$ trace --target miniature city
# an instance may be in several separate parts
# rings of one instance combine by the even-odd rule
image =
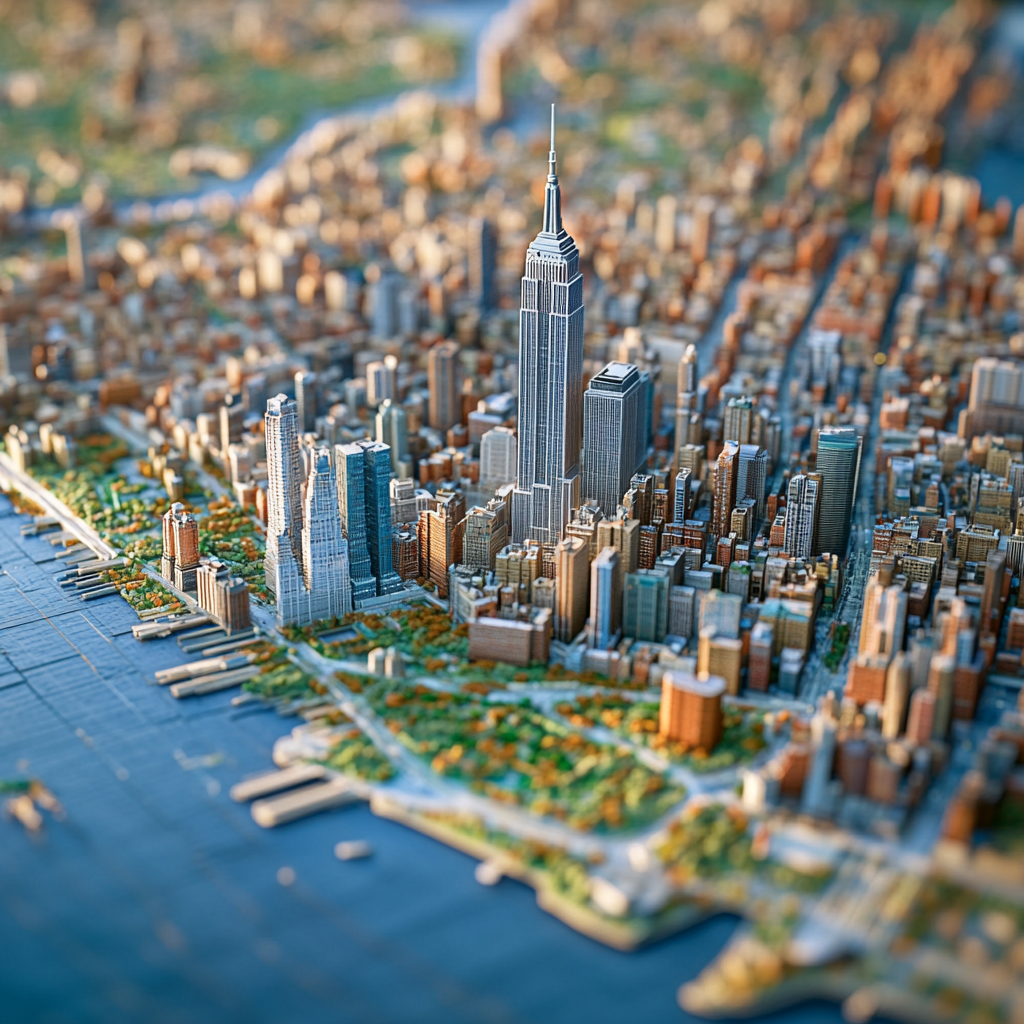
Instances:
[[[1001,10],[978,0],[925,8],[713,0],[636,7],[623,0],[514,0],[490,19],[475,49],[475,94],[457,99],[422,83],[452,75],[462,45],[367,12],[345,47],[372,33],[406,32],[360,91],[418,82],[387,105],[322,118],[248,178],[253,153],[160,142],[193,191],[151,202],[66,154],[0,172],[0,482],[23,517],[22,536],[50,539],[62,564],[54,585],[85,603],[127,601],[137,643],[173,636],[189,661],[151,673],[170,703],[230,691],[232,707],[269,703],[287,718],[265,774],[238,780],[231,793],[267,829],[355,802],[474,856],[482,885],[513,877],[535,888],[540,908],[615,950],[634,950],[726,910],[746,918],[720,956],[677,993],[682,1010],[705,1017],[749,1015],[819,996],[841,1002],[847,1019],[1024,1021],[1024,332],[1024,206],[989,196],[961,165],[1019,98],[1013,74],[990,56]],[[120,30],[119,113],[152,134],[161,107],[140,108],[147,76],[167,73],[166,40],[136,20]],[[37,831],[60,804],[45,778],[5,783],[8,814]],[[233,24],[248,53],[271,53],[275,26],[251,13]],[[8,81],[11,107],[30,112],[45,79],[27,72]]]

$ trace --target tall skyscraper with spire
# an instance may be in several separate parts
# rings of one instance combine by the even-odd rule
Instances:
[[[582,427],[582,367],[584,312],[578,247],[562,226],[560,189],[557,175],[554,133],[554,108],[552,104],[549,162],[542,229],[528,248],[521,292],[519,363],[518,474],[513,499],[513,541],[519,543],[528,538],[545,543],[557,542],[573,508],[579,504]]]
[[[276,597],[279,621],[291,624],[305,617],[306,603],[302,571],[302,543],[301,539],[303,466],[299,449],[296,401],[281,394],[268,400],[265,421],[268,478],[267,497],[267,534],[264,564],[265,582],[268,589]]]

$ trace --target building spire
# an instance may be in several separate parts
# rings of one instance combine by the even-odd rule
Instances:
[[[547,181],[545,193],[545,203],[543,227],[543,233],[558,235],[562,230],[560,189],[557,176],[555,144],[555,103],[551,104],[551,124],[549,162]]]

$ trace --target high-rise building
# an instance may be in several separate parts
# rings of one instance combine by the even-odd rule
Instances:
[[[513,496],[513,539],[519,543],[528,537],[552,543],[559,539],[573,509],[579,505],[579,466],[582,435],[582,365],[584,313],[578,248],[561,223],[561,200],[554,145],[554,109],[552,105],[551,143],[542,229],[528,249],[522,287],[519,339],[519,444],[517,486]]]
[[[310,371],[297,371],[294,377],[295,396],[299,434],[315,431],[316,417],[319,413],[318,402],[318,395],[319,387],[317,373]]]
[[[416,490],[415,482],[411,479],[398,479],[392,478],[389,484],[392,519],[393,525],[406,524],[414,524],[418,518]]]
[[[696,348],[693,344],[688,344],[680,361],[677,382],[677,394],[696,394],[698,390],[698,354]]]
[[[487,218],[475,218],[470,221],[469,228],[468,263],[469,285],[470,291],[481,312],[486,313],[494,307],[494,282],[497,248],[496,232],[493,225]]]
[[[418,579],[420,570],[418,539],[416,530],[404,523],[396,529],[392,538],[392,555],[393,565],[400,578],[405,581]]]
[[[817,471],[821,478],[818,519],[818,530],[814,553],[827,552],[844,558],[848,546],[853,509],[859,480],[862,440],[853,428],[824,427],[818,433]]]
[[[506,484],[515,482],[516,477],[517,455],[517,440],[513,429],[502,426],[492,428],[482,435],[480,443],[480,484],[484,490],[496,490]]]
[[[382,271],[381,276],[371,287],[371,320],[373,337],[379,340],[390,340],[400,333],[400,301],[404,283],[402,274],[390,268]],[[392,397],[390,394],[383,397]]]
[[[768,455],[765,449],[753,444],[742,444],[740,447],[734,507],[746,498],[755,501],[755,530],[764,519],[766,508],[766,486],[768,470]]]
[[[306,485],[302,534],[303,576],[309,602],[308,621],[312,622],[342,616],[352,610],[348,560],[348,546],[341,529],[335,472],[328,447],[320,447],[315,450],[310,474]]]
[[[621,634],[620,627],[622,603],[621,589],[622,583],[619,552],[612,547],[604,547],[591,564],[590,609],[590,629],[587,646],[599,650],[610,650],[617,642]]]
[[[692,472],[688,469],[680,468],[676,473],[674,485],[673,522],[681,524],[688,518],[690,483]]]
[[[661,643],[668,631],[669,601],[672,580],[665,574],[657,570],[639,569],[635,572],[625,574],[623,593],[622,627],[625,635],[639,640]]]
[[[907,713],[910,690],[910,662],[904,651],[898,651],[892,660],[887,671],[885,692],[882,716],[882,736],[889,740],[896,740],[902,732]]]
[[[599,520],[596,525],[598,551],[608,546],[615,548],[621,555],[621,569],[623,573],[636,571],[639,565],[640,534],[641,524],[639,520],[618,518]]]
[[[420,575],[434,584],[440,597],[448,597],[449,577],[449,567],[463,562],[463,545],[466,526],[465,499],[461,492],[453,491],[439,496],[435,510],[421,512],[417,528],[420,563]]]
[[[730,398],[726,403],[723,420],[723,439],[731,440],[740,445],[749,445],[754,439],[752,435],[752,429],[756,416],[753,400],[745,396]]]
[[[428,355],[429,424],[434,429],[445,434],[450,427],[461,421],[461,398],[458,380],[459,356],[460,348],[458,342],[450,340],[438,343],[431,348]]]
[[[403,589],[401,580],[393,570],[391,539],[392,532],[389,487],[391,468],[389,446],[380,442],[360,441],[359,445],[364,452],[365,485],[364,489],[367,544],[370,560],[371,574],[377,579],[377,592],[381,597]]]
[[[397,377],[397,370],[398,362],[396,357],[388,354],[383,360],[369,363],[366,367],[366,403],[374,409],[387,399],[396,400],[398,396]]]
[[[298,440],[297,411],[295,401],[280,394],[268,400],[265,421],[267,464],[267,527],[264,572],[267,589],[276,597],[279,622],[294,623],[303,618],[307,610],[302,571],[302,494],[303,472]]]
[[[731,514],[736,502],[740,449],[738,445],[730,440],[726,440],[717,461],[717,473],[715,483],[713,525],[715,533],[719,536],[726,536],[730,533]]]
[[[394,473],[399,474],[403,460],[408,460],[409,452],[407,415],[403,407],[391,399],[385,399],[378,408],[375,423],[377,441],[387,445],[390,450],[390,466]]]
[[[392,567],[390,484],[390,446],[379,442],[363,441],[335,446],[335,456],[339,513],[348,545],[353,601],[357,605],[368,598],[395,593],[402,588],[401,579]]]
[[[555,574],[556,590],[554,632],[555,637],[565,643],[571,642],[583,629],[586,622],[589,604],[589,592],[590,562],[587,542],[578,537],[567,537],[558,543],[555,554],[556,563]]]
[[[565,535],[582,538],[588,544],[588,559],[592,562],[598,552],[598,539],[597,524],[602,520],[602,513],[594,501],[585,503],[575,510],[572,518],[565,528]]]
[[[820,477],[816,472],[812,474],[796,474],[789,480],[785,516],[785,530],[783,547],[785,552],[794,558],[810,558],[814,551],[815,538],[819,499]]]
[[[251,628],[251,604],[248,586],[243,578],[231,576],[228,567],[216,559],[203,559],[197,570],[197,602],[199,607],[211,614],[229,635],[245,631]]]
[[[368,548],[365,485],[366,471],[363,447],[356,443],[335,445],[335,461],[339,514],[344,534],[348,542],[348,550],[353,602],[357,607],[363,601],[377,595],[377,585],[372,573]]]
[[[643,395],[639,371],[633,364],[610,362],[591,379],[583,397],[583,441],[581,494],[584,500],[595,499],[606,518],[614,517],[633,476],[645,462],[644,428],[640,418],[643,412]]]
[[[508,526],[507,505],[498,499],[492,499],[485,508],[477,506],[469,510],[465,518],[465,532],[461,563],[475,570],[489,570],[494,568],[496,555],[508,544]]]

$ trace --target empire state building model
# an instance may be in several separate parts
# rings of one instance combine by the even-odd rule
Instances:
[[[582,427],[582,367],[584,312],[578,247],[562,226],[560,190],[556,171],[554,108],[552,104],[551,141],[542,230],[528,248],[522,285],[519,344],[518,474],[513,499],[513,541],[519,543],[528,538],[544,543],[557,542],[573,508],[579,504]]]

